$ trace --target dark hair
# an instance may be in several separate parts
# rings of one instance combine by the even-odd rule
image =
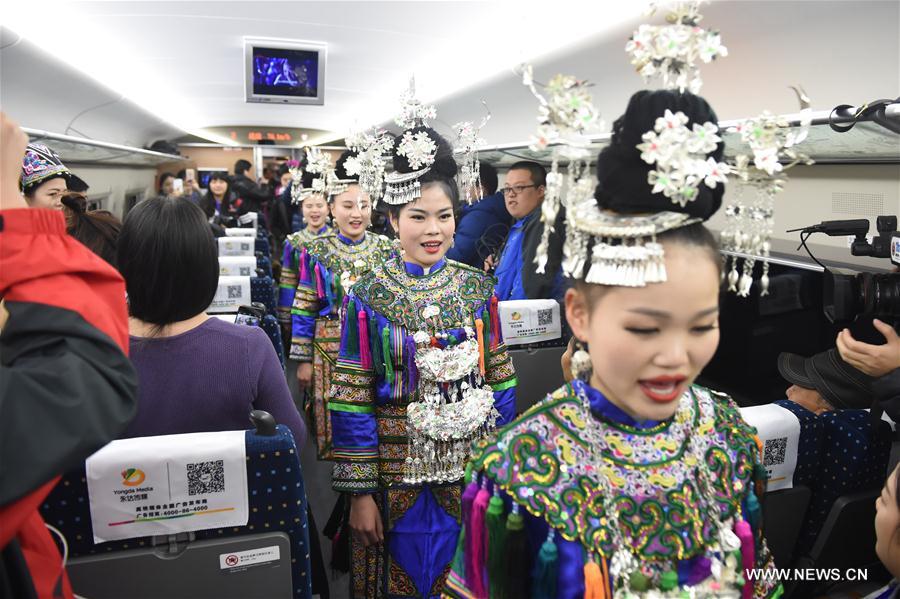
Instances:
[[[240,159],[235,162],[234,169],[234,175],[240,175],[242,174],[251,168],[252,164],[248,161],[244,159]]]
[[[158,188],[157,190],[160,195],[164,194],[163,188],[166,181],[170,178],[176,178],[174,174],[170,172],[164,172],[160,174],[158,182]]]
[[[508,171],[517,170],[528,170],[530,174],[532,183],[538,186],[546,186],[546,171],[545,167],[536,162],[530,161],[519,161],[509,167]]]
[[[207,309],[215,296],[219,274],[217,247],[207,220],[200,208],[188,200],[181,198],[153,198],[140,203],[127,214],[119,239],[118,256],[119,269],[125,279],[130,313],[133,317],[161,327],[193,317]]]
[[[220,214],[227,212],[233,199],[231,189],[231,178],[227,173],[220,171],[215,171],[209,176],[208,181],[219,180],[226,182],[226,188],[221,205]],[[215,214],[215,198],[211,190],[208,187],[206,193],[201,196],[198,204],[208,218],[212,218]]]
[[[280,178],[286,174],[290,172],[290,168],[287,163],[283,163],[278,166],[277,171],[277,176]]]
[[[488,163],[482,162],[480,165],[480,182],[484,195],[491,195],[497,192],[498,186],[498,171],[494,166]]]
[[[610,144],[599,153],[597,164],[598,185],[594,194],[599,206],[623,214],[658,212],[665,210],[683,212],[706,220],[720,208],[725,185],[719,184],[713,190],[705,185],[699,185],[697,197],[682,208],[660,193],[652,193],[652,188],[648,182],[648,174],[654,167],[641,159],[641,152],[636,146],[641,143],[643,134],[653,130],[657,118],[662,117],[667,109],[674,113],[680,111],[688,117],[688,127],[695,123],[717,122],[716,114],[706,100],[691,93],[668,90],[647,91],[643,90],[634,94],[629,101],[626,111],[613,125],[613,133]],[[724,151],[724,141],[709,155],[720,162]]]
[[[66,213],[67,233],[114,267],[117,267],[117,243],[122,227],[122,222],[110,212],[105,210],[85,211],[86,202],[82,196],[76,193],[63,195],[62,202],[68,209]]]
[[[70,191],[82,193],[86,193],[89,189],[89,185],[82,179],[76,175],[70,173],[67,179],[67,187],[68,191]]]
[[[449,197],[455,214],[459,209],[459,192],[456,180],[456,176],[458,171],[457,164],[453,156],[453,149],[449,142],[432,128],[422,126],[403,131],[414,134],[424,131],[436,145],[435,160],[427,172],[417,179],[423,190],[430,185],[439,185],[444,193]],[[393,156],[393,166],[395,171],[399,173],[409,173],[415,171],[410,165],[407,157],[400,155],[395,152]],[[390,215],[396,219],[404,205],[389,205],[388,210]]]
[[[29,198],[33,198],[37,189],[41,187],[44,184],[55,179],[60,178],[64,179],[67,184],[67,190],[68,188],[68,182],[69,178],[64,174],[60,173],[60,174],[48,177],[36,183],[32,184],[28,186],[23,189],[23,194]]]
[[[345,150],[338,159],[335,166],[335,175],[338,179],[351,180],[351,179],[358,182],[360,176],[356,175],[349,175],[346,170],[346,162],[349,158],[358,156],[358,153],[351,150]]]

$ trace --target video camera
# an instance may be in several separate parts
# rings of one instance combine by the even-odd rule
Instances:
[[[900,273],[877,273],[865,272],[852,275],[837,274],[825,267],[824,292],[824,312],[831,322],[849,321],[860,315],[870,316],[890,322],[900,319]],[[807,237],[813,233],[820,232],[830,236],[853,236],[850,253],[855,256],[867,256],[890,259],[894,265],[900,266],[900,233],[897,226],[898,220],[896,216],[878,216],[876,222],[877,234],[870,243],[866,236],[870,225],[869,220],[862,219],[827,221],[800,229],[803,246]]]

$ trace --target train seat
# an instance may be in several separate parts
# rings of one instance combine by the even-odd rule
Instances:
[[[246,469],[248,488],[249,518],[246,526],[208,529],[174,535],[127,539],[94,544],[85,469],[68,473],[48,496],[40,509],[45,521],[59,530],[66,540],[68,556],[67,568],[75,594],[100,599],[126,596],[141,599],[153,597],[277,597],[305,599],[311,595],[309,538],[306,495],[299,458],[292,434],[286,426],[276,424],[270,414],[257,411],[252,414],[256,429],[246,431]],[[266,557],[261,563],[250,562],[247,567],[232,567],[228,560],[255,556],[261,553]]]
[[[763,448],[762,461],[770,478],[766,495],[760,499],[763,505],[764,527],[767,542],[776,564],[780,567],[788,567],[795,558],[795,550],[811,495],[811,487],[815,479],[823,434],[823,427],[814,414],[790,402],[775,402],[770,404],[741,408],[742,417],[757,429],[757,433]]]
[[[266,308],[267,314],[275,316],[277,310],[275,288],[275,282],[273,278],[269,276],[263,277],[254,277],[250,279],[251,295],[251,301],[263,304]]]

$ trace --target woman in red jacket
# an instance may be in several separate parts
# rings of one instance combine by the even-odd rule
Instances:
[[[127,358],[128,334],[124,281],[111,266],[67,235],[63,211],[28,208],[17,187],[27,137],[15,123],[0,114],[0,293],[8,314],[0,334],[0,543],[0,597],[73,598],[58,549],[37,510],[62,473],[74,469],[89,455],[123,432],[136,410],[136,375]]]

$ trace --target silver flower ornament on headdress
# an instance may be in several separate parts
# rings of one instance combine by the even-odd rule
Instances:
[[[347,137],[347,146],[358,154],[353,161],[349,159],[345,165],[348,173],[358,177],[360,186],[370,197],[374,202],[382,197],[386,163],[385,155],[389,155],[394,143],[393,139],[387,132],[379,130],[369,131],[364,130],[355,132]]]
[[[436,108],[432,105],[424,105],[416,98],[415,83],[415,79],[411,78],[409,88],[401,94],[400,101],[400,113],[395,117],[394,121],[400,128],[407,129],[425,125],[428,120],[434,120],[436,117]]]
[[[668,25],[662,26],[643,24],[635,31],[624,48],[632,57],[631,63],[646,81],[659,76],[666,87],[699,93],[702,83],[697,62],[708,63],[719,57],[727,57],[727,49],[722,43],[718,32],[701,28],[697,25],[703,19],[699,12],[701,1],[677,2],[667,15]],[[656,9],[655,2],[651,7],[650,14],[654,13]]]
[[[480,136],[480,132],[490,119],[492,115],[488,109],[487,114],[477,126],[472,122],[461,122],[454,125],[457,141],[454,150],[459,165],[458,184],[464,195],[463,199],[468,204],[472,204],[483,196],[480,178],[480,164],[477,151],[486,143]],[[482,102],[487,110],[487,105]]]
[[[785,171],[799,164],[812,165],[813,161],[805,154],[797,151],[796,146],[806,139],[812,119],[811,102],[801,88],[793,88],[801,107],[799,124],[795,129],[789,122],[766,111],[756,118],[746,120],[728,129],[728,133],[737,133],[751,152],[738,154],[730,168],[743,187],[756,188],[756,196],[746,201],[742,188],[725,209],[726,225],[721,234],[721,245],[724,250],[748,256],[759,256],[763,264],[759,282],[761,295],[768,295],[768,258],[771,248],[770,240],[774,229],[775,196],[783,190],[788,180]],[[729,290],[743,297],[748,296],[751,290],[756,259],[750,258],[728,257],[732,268],[725,268]],[[738,273],[738,261],[743,259],[742,272]]]
[[[696,199],[701,183],[712,189],[719,183],[724,184],[730,169],[727,164],[707,157],[721,141],[716,124],[709,122],[701,124],[694,123],[691,130],[687,128],[688,117],[681,112],[673,113],[666,108],[664,116],[656,119],[654,130],[645,133],[642,137],[643,142],[637,146],[644,161],[656,167],[648,173],[648,182],[652,187],[652,193],[661,193],[682,207]]]
[[[297,162],[296,165],[289,166],[289,171],[291,175],[291,203],[295,205],[299,204],[304,199],[302,181],[303,171]]]
[[[549,99],[539,92],[533,77],[533,68],[529,63],[521,67],[523,84],[528,87],[539,103],[538,129],[537,135],[532,137],[531,149],[536,151],[553,146],[551,170],[547,174],[541,220],[544,225],[541,239],[536,250],[536,272],[545,273],[550,235],[554,230],[554,224],[561,207],[574,204],[584,193],[580,182],[584,176],[590,179],[588,169],[589,154],[586,133],[591,129],[599,126],[599,117],[588,89],[591,84],[568,75],[555,75],[544,88],[549,95]],[[559,162],[561,158],[569,159],[567,178],[560,173]],[[563,188],[567,182],[570,193],[578,197],[563,198]]]
[[[408,130],[403,136],[397,147],[397,154],[406,157],[411,169],[418,170],[430,167],[434,162],[437,149],[437,145],[424,130],[414,134]]]

